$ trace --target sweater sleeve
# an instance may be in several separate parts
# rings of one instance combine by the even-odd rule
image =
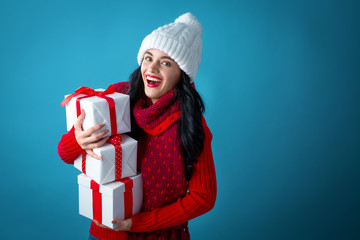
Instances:
[[[58,145],[58,153],[60,157],[64,162],[69,164],[73,164],[75,159],[81,154],[86,152],[80,147],[81,146],[77,143],[74,132],[74,127],[72,127],[72,128],[68,133],[63,135]]]
[[[129,82],[119,82],[112,85],[116,86],[115,87],[116,92],[123,93],[123,94],[127,94],[129,89]]]
[[[212,134],[208,128],[204,119],[202,119],[205,135],[204,148],[198,159],[198,162],[194,166],[194,171],[190,181],[189,179],[188,191],[184,197],[180,198],[175,202],[160,208],[157,208],[151,211],[137,214],[131,217],[132,221],[131,232],[145,232],[172,227],[178,225],[203,214],[209,211],[213,208],[215,203],[217,190],[215,169],[211,147]]]

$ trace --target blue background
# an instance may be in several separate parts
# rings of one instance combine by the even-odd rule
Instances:
[[[360,239],[359,203],[360,199],[360,46],[360,8],[357,1],[311,0],[298,1],[264,0],[232,1],[228,0],[214,1],[97,1],[93,0],[25,1],[14,0],[0,2],[0,48],[1,110],[0,239],[87,239],[90,221],[78,214],[77,178],[78,170],[62,162],[57,153],[57,143],[66,131],[65,110],[59,105],[65,95],[84,85],[97,88],[128,79],[129,74],[137,67],[136,56],[142,39],[154,29],[170,22],[183,13],[191,11],[203,25],[203,54],[195,85],[206,103],[206,119],[213,134],[213,152],[217,171],[218,195],[215,207],[212,211],[190,222],[192,239]]]

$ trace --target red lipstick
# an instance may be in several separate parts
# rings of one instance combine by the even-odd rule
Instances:
[[[147,74],[146,76],[145,74],[147,82],[147,86],[150,88],[154,88],[160,85],[162,81],[162,79],[156,76],[150,75]]]

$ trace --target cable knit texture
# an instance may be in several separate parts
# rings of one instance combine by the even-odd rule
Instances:
[[[58,153],[60,157],[64,162],[69,164],[73,164],[75,159],[81,154],[86,153],[80,146],[77,142],[75,138],[74,131],[74,127],[72,127],[70,131],[62,136],[61,140],[58,145]]]
[[[141,45],[139,50],[137,59],[140,66],[145,52],[150,49],[158,49],[168,54],[190,78],[190,82],[194,81],[201,61],[202,47],[202,42],[201,37],[203,29],[200,23],[192,13],[185,13],[177,18],[174,22],[155,29],[152,33],[146,36]]]
[[[131,217],[132,221],[130,232],[117,232],[99,227],[92,223],[89,233],[100,239],[190,239],[187,222],[191,219],[203,214],[212,209],[215,203],[216,195],[216,182],[215,171],[211,148],[211,142],[212,136],[203,118],[202,122],[205,134],[204,149],[198,159],[198,163],[194,164],[194,172],[188,183],[185,178],[184,163],[181,152],[181,143],[178,137],[177,131],[180,114],[180,103],[173,101],[174,92],[170,91],[151,106],[150,100],[141,100],[134,105],[133,113],[138,126],[144,130],[138,141],[138,166],[142,173],[144,185],[144,199],[142,212]],[[72,146],[72,144],[77,145],[73,130],[63,136],[58,147],[60,156],[66,163],[73,163],[77,155],[84,151],[78,146]],[[118,83],[114,85],[118,92],[126,93],[128,89],[128,83]]]

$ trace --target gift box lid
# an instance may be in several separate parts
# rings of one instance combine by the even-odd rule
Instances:
[[[128,98],[129,100],[130,96],[129,95],[117,92],[113,92],[115,93],[107,94],[105,95],[115,99],[120,98]],[[93,97],[84,98],[88,101],[93,102],[99,102],[103,101],[103,99],[96,96],[91,96]],[[86,96],[86,94],[80,94],[75,96],[68,102],[73,101],[75,101],[72,99],[76,99],[80,97]],[[100,88],[96,89],[93,90],[97,91],[103,91],[106,89]],[[64,97],[66,98],[68,96],[72,94],[66,94]],[[65,104],[68,105],[69,103]]]
[[[108,119],[109,114],[108,103],[103,98],[95,96],[91,96],[80,100],[81,108],[86,111],[86,116],[83,122],[83,126],[84,130],[89,128],[93,126],[94,122],[99,123],[103,123],[110,126],[110,122],[108,122],[104,119]],[[127,132],[131,129],[130,122],[130,114],[128,114],[130,111],[130,96],[126,94],[116,92],[111,94],[107,94],[106,96],[112,98],[116,103],[115,107],[119,112],[119,109],[127,113],[121,116],[117,115],[118,128],[120,125],[119,133],[123,133]],[[76,112],[76,104],[74,104],[77,98],[87,96],[84,94],[80,94],[73,97],[66,105],[67,130],[69,131],[72,127],[77,119]],[[100,88],[95,91],[101,91],[105,90]],[[89,109],[98,109],[95,111],[89,111]],[[108,136],[111,134],[109,133],[104,136]],[[101,132],[99,130],[94,133]],[[65,98],[70,95],[69,93]]]
[[[116,181],[104,184],[100,184],[99,187],[99,191],[100,193],[108,196],[111,197],[116,193],[114,192],[121,193],[125,192],[125,190],[124,183],[119,180],[120,181]],[[85,174],[82,173],[78,175],[78,184],[83,186],[87,188],[90,188],[92,179],[85,175]],[[133,189],[138,189],[136,188],[142,187],[142,178],[141,174],[139,174],[134,176],[130,177],[133,181]]]

